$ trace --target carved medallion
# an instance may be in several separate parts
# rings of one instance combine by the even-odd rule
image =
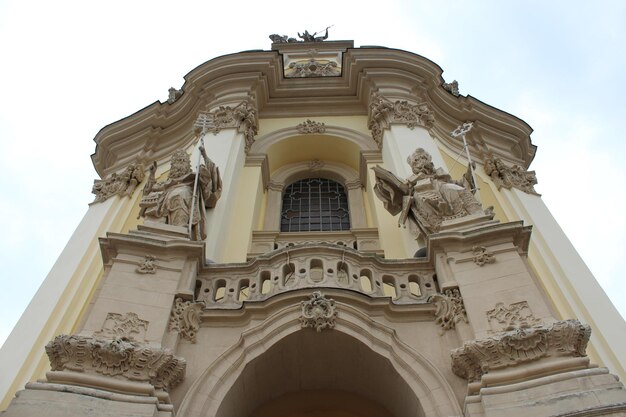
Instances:
[[[284,70],[284,76],[287,78],[306,78],[340,76],[341,74],[341,67],[338,62],[331,60],[310,58],[310,59],[291,62]]]
[[[150,255],[146,255],[144,259],[140,265],[136,268],[136,272],[142,274],[155,274],[157,269],[156,260],[154,256]]]
[[[319,332],[325,329],[331,329],[335,327],[335,320],[337,316],[337,313],[334,300],[328,299],[319,291],[315,291],[311,295],[309,300],[301,302],[302,310],[300,320],[302,328],[313,328],[318,332]]]
[[[491,264],[496,262],[494,254],[488,251],[485,247],[481,246],[473,246],[473,258],[474,263],[481,267],[487,264]]]
[[[504,303],[497,303],[494,309],[487,311],[486,314],[488,320],[493,330],[502,331],[507,331],[519,328],[527,328],[538,324],[542,321],[536,318],[535,318],[529,306],[527,301],[523,301],[505,306]]]
[[[94,333],[94,336],[98,336],[108,338],[126,338],[130,340],[144,341],[149,322],[145,320],[140,319],[137,314],[130,312],[123,315],[116,313],[108,313],[103,326],[101,330]]]

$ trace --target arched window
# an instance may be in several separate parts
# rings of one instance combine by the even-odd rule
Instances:
[[[281,215],[281,232],[326,231],[337,231],[350,230],[350,221],[348,200],[343,186],[335,181],[321,178],[310,178],[297,181],[288,186],[283,195]]]

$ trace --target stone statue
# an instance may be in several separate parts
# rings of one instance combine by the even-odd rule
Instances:
[[[321,42],[327,39],[328,37],[328,29],[331,27],[327,27],[325,30],[325,34],[322,36],[315,36],[319,33],[317,32],[310,34],[306,29],[303,34],[298,33],[298,37],[300,37],[303,41],[304,42]]]
[[[378,166],[374,168],[376,179],[375,192],[382,201],[386,209],[393,215],[400,213],[399,226],[405,226],[407,219],[414,234],[419,238],[421,234],[428,235],[438,232],[443,221],[459,218],[475,214],[484,215],[481,205],[469,190],[471,186],[471,171],[466,172],[461,180],[456,181],[440,168],[435,168],[430,155],[423,148],[419,148],[406,159],[412,169],[413,175],[405,180],[400,180],[392,173]]]
[[[191,240],[202,240],[206,238],[205,224],[206,220],[205,208],[213,208],[220,197],[222,189],[222,183],[218,167],[208,158],[205,149],[201,145],[200,150],[204,163],[199,168],[197,192],[193,209],[192,204],[195,175],[192,170],[189,155],[183,150],[178,150],[172,155],[170,172],[167,180],[160,182],[155,181],[156,162],[151,166],[148,180],[144,188],[144,194],[140,204],[141,209],[139,215],[151,220],[168,224],[187,227],[191,215]]]

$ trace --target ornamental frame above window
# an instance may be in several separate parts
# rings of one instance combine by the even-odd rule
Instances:
[[[295,182],[286,187],[282,199],[282,207],[280,221],[280,232],[339,231],[350,230],[350,216],[347,196],[343,185],[332,180],[321,178],[307,178]]]

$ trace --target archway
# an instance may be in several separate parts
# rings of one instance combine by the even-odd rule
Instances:
[[[269,316],[260,324],[243,332],[241,338],[199,376],[189,389],[179,409],[179,414],[188,417],[215,416],[250,417],[254,411],[270,400],[290,392],[283,380],[301,384],[296,391],[319,390],[345,391],[378,403],[393,415],[411,417],[441,417],[463,414],[451,387],[434,364],[399,340],[393,329],[376,322],[365,311],[344,302],[336,302],[339,313],[334,329],[318,333],[311,329],[300,329],[300,319],[302,295],[295,292],[281,296],[282,308]],[[305,358],[330,370],[336,367],[343,372],[332,371],[331,378],[318,376],[303,378],[294,373],[308,371],[310,366],[302,362]],[[387,390],[373,385],[380,376],[371,370],[379,370],[384,376],[384,383],[395,389]],[[280,353],[292,351],[289,356],[294,362],[289,363],[280,359]],[[279,365],[281,369],[263,369],[270,364]],[[247,393],[237,396],[237,391]],[[319,357],[327,358],[320,363]]]
[[[333,331],[317,332],[306,329],[294,333],[280,340],[263,354],[247,364],[244,370],[225,396],[215,417],[243,417],[262,416],[269,410],[280,412],[286,417],[298,416],[300,412],[319,413],[326,412],[330,416],[355,416],[361,411],[369,409],[368,416],[379,417],[425,416],[415,395],[406,382],[393,368],[390,361],[357,340],[343,333]],[[329,401],[325,403],[315,402],[316,396],[318,401]],[[296,402],[297,398],[305,402]],[[363,407],[366,403],[371,407]]]

